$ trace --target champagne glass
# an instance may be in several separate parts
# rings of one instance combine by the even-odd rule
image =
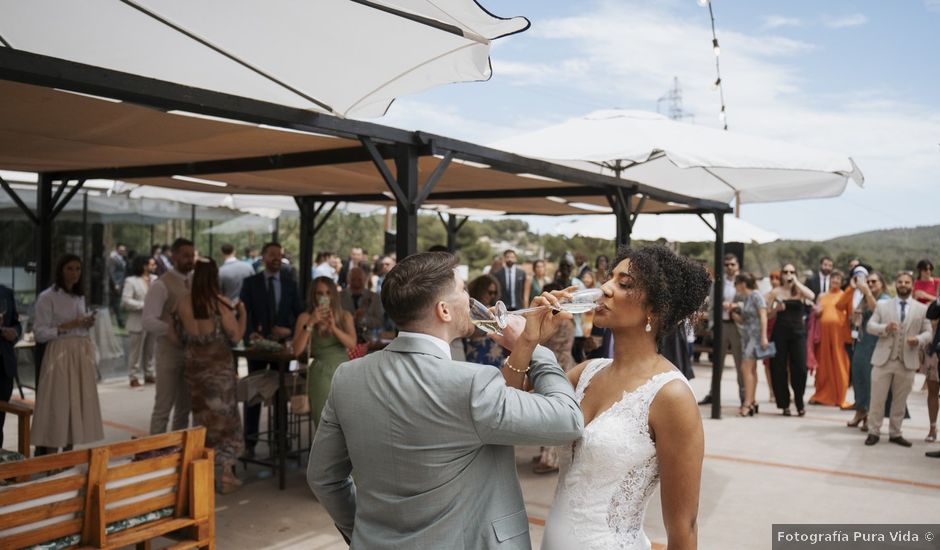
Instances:
[[[577,291],[570,293],[570,298],[565,299],[561,299],[558,307],[552,306],[537,306],[513,311],[509,312],[502,301],[497,302],[495,307],[496,311],[495,315],[503,327],[508,323],[508,314],[523,315],[526,313],[548,309],[553,309],[569,312],[573,314],[582,314],[591,311],[596,308],[596,303],[603,295],[603,290],[598,288]]]
[[[485,333],[494,333],[498,335],[502,335],[502,329],[506,327],[505,306],[502,308],[503,316],[501,317],[493,312],[483,304],[475,299],[470,298],[470,316],[471,322],[476,328]]]

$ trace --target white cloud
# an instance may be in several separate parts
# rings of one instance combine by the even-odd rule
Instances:
[[[799,18],[776,15],[768,15],[763,18],[764,20],[763,28],[772,29],[782,27],[800,27],[804,25],[803,21]]]
[[[924,0],[924,5],[927,10],[935,12],[940,12],[940,0]]]
[[[823,24],[828,27],[836,29],[852,27],[864,25],[868,22],[868,18],[862,14],[849,14],[851,15],[837,16],[827,16],[823,17]]]
[[[860,89],[852,80],[826,83],[827,93],[801,68],[802,56],[813,55],[815,44],[779,37],[765,30],[743,31],[719,25],[722,77],[731,130],[852,155],[866,176],[865,190],[850,189],[845,198],[795,204],[745,205],[745,212],[759,213],[762,225],[787,237],[825,238],[878,227],[936,223],[931,201],[910,201],[911,196],[933,196],[940,165],[937,143],[940,132],[940,106],[916,104],[892,89]],[[718,94],[711,89],[715,71],[708,18],[687,19],[660,4],[621,1],[601,3],[585,15],[533,21],[533,28],[493,58],[495,78],[485,86],[499,86],[499,103],[515,110],[515,116],[494,116],[490,105],[439,106],[399,100],[385,122],[420,121],[410,126],[484,143],[553,123],[605,106],[652,110],[677,76],[683,89],[683,109],[695,115],[696,124],[718,127]],[[534,99],[550,98],[534,106]]]

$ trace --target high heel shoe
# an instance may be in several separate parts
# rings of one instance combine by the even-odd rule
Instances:
[[[855,416],[851,421],[847,422],[847,427],[853,428],[857,427],[862,423],[867,420],[867,414],[860,414],[857,412]]]
[[[752,411],[751,407],[745,406],[741,406],[739,409],[738,416],[743,417],[752,416]]]
[[[937,433],[936,424],[931,424],[929,430],[928,434],[925,438],[925,442],[931,443],[937,441]]]

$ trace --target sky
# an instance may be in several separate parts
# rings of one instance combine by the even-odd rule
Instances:
[[[843,196],[829,199],[742,205],[741,218],[790,239],[822,240],[868,230],[938,224],[934,197],[940,198],[940,0],[791,0],[787,1],[713,0],[720,51],[721,74],[730,131],[770,138],[851,156],[865,175],[864,189],[850,182]],[[487,82],[448,85],[397,100],[380,123],[486,144],[600,110],[613,108],[657,111],[657,102],[678,78],[685,110],[691,123],[720,128],[718,94],[713,88],[715,73],[708,9],[694,0],[584,0],[577,2],[522,0],[480,0],[487,9],[500,17],[523,15],[532,22],[528,31],[494,41],[491,53],[494,76]],[[534,230],[549,231],[559,220],[527,216]]]

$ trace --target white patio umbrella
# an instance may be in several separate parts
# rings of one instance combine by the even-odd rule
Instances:
[[[668,214],[670,215],[647,215],[639,216],[631,231],[631,237],[637,240],[654,241],[660,239],[664,239],[670,242],[701,242],[714,240],[714,232],[709,226],[714,227],[714,216],[709,214],[703,215],[709,225],[696,215]],[[616,236],[616,220],[615,216],[586,216],[559,224],[556,228],[556,233],[570,237],[577,235],[614,240]],[[724,241],[729,242],[757,243],[761,244],[779,240],[779,235],[741,219],[726,215],[724,219]]]
[[[727,202],[735,199],[744,203],[758,203],[839,196],[850,178],[861,186],[865,179],[851,158],[793,144],[739,134],[672,120],[658,114],[639,111],[608,110],[595,112],[586,116],[491,144],[495,148],[593,170],[669,191],[696,197]]]
[[[396,97],[448,83],[489,79],[491,72],[489,57],[491,40],[528,29],[529,23],[523,16],[505,19],[492,15],[473,0],[278,0],[267,2],[243,0],[90,0],[63,2],[59,0],[0,0],[0,43],[13,48],[188,85],[291,106],[324,111],[341,116],[380,117]]]
[[[151,186],[139,186],[132,184],[121,184],[120,188],[132,198],[150,198],[171,200],[203,207],[223,207],[253,214],[270,219],[282,217],[296,217],[300,214],[293,197],[278,195],[234,194],[200,192]],[[355,214],[371,214],[383,208],[377,205],[353,203],[342,203],[339,210]],[[329,195],[324,195],[322,200],[329,200]]]
[[[221,235],[231,235],[245,232],[264,233],[271,233],[274,229],[274,222],[272,219],[251,214],[244,214],[204,230],[200,233],[206,234]]]

